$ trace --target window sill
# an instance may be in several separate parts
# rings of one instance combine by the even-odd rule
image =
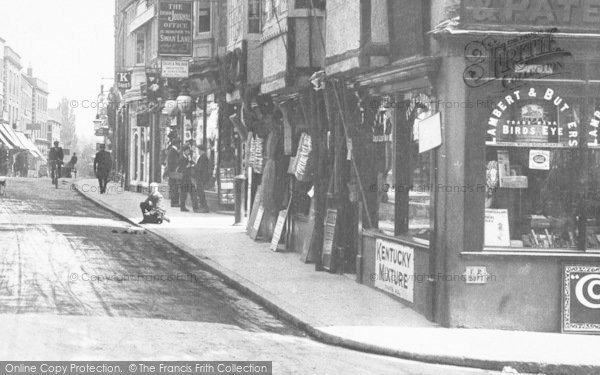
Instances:
[[[424,250],[429,250],[429,241],[411,237],[409,236],[392,236],[378,231],[373,229],[365,229],[361,232],[363,236],[374,238],[380,238],[400,243],[418,248]]]
[[[490,257],[506,256],[521,257],[542,257],[549,258],[547,257],[560,258],[577,258],[600,259],[600,250],[594,250],[582,251],[570,249],[533,249],[517,248],[491,247],[487,247],[480,251],[464,251],[460,253],[461,256]]]

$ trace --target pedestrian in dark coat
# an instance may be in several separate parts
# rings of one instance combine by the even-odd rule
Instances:
[[[192,204],[194,211],[198,213],[198,205],[196,188],[192,180],[192,176],[195,168],[195,163],[192,158],[192,150],[187,144],[183,150],[182,155],[179,161],[178,170],[182,175],[180,201],[180,207],[181,211],[189,211],[186,207],[186,202],[188,194],[191,196]]]
[[[109,152],[105,151],[105,145],[100,145],[100,151],[96,155],[94,161],[94,171],[97,178],[98,178],[100,191],[101,194],[105,194],[109,176],[112,168],[112,160],[111,156]]]
[[[177,171],[179,163],[180,154],[178,149],[179,143],[177,140],[173,140],[169,146],[166,153],[166,169],[168,180],[169,192],[169,196],[171,207],[179,207],[179,192],[178,187],[181,182],[179,178],[177,178],[179,173]]]
[[[200,212],[208,213],[209,209],[206,198],[204,190],[210,178],[210,161],[207,156],[206,149],[204,145],[199,145],[198,148],[199,154],[198,158],[196,162],[195,173],[195,178],[198,200],[200,208]]]

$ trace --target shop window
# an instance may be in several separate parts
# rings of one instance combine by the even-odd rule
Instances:
[[[199,2],[198,9],[198,33],[207,32],[211,31],[211,0],[204,0]]]
[[[375,116],[373,127],[373,141],[375,152],[375,165],[377,172],[377,179],[378,227],[380,230],[389,235],[395,235],[395,190],[394,165],[393,145],[394,127],[394,110],[381,107]]]
[[[392,102],[378,110],[372,127],[375,162],[377,173],[377,228],[384,233],[393,236],[406,236],[418,242],[428,244],[433,228],[433,220],[432,211],[434,195],[433,160],[433,151],[419,152],[418,127],[419,122],[433,115],[435,111],[428,96],[420,95],[406,101]]]
[[[248,33],[261,33],[261,0],[249,0],[248,19],[249,25]]]
[[[492,101],[497,104],[487,120],[485,194],[484,247],[501,247],[543,249],[572,249],[577,250],[600,249],[600,155],[596,130],[600,121],[600,113],[597,106],[581,98],[561,96],[559,88],[533,87],[519,90]]]

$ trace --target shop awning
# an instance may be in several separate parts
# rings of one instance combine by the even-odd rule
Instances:
[[[1,124],[0,127],[0,134],[2,134],[4,138],[8,140],[14,148],[18,148],[21,149],[25,147],[21,144],[21,143],[16,136],[16,135],[10,125],[6,124]]]
[[[39,150],[33,143],[30,139],[29,139],[21,132],[15,132],[15,134],[21,143],[23,144],[24,148],[28,150],[34,157],[42,159],[44,161],[46,161],[46,159]]]
[[[8,140],[10,139],[6,138],[4,134],[0,131],[0,143],[4,144],[5,147],[10,150],[10,149],[14,149],[16,147]]]

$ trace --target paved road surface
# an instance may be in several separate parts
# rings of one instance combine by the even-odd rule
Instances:
[[[0,198],[0,329],[5,339],[0,340],[0,360],[15,359],[57,360],[92,359],[148,360],[155,359],[272,360],[276,374],[485,374],[493,372],[424,364],[368,354],[320,344],[266,312],[263,308],[226,286],[216,277],[204,271],[189,257],[152,235],[129,233],[127,224],[74,193],[64,181],[56,191],[48,179],[16,179],[9,181],[6,196]]]

